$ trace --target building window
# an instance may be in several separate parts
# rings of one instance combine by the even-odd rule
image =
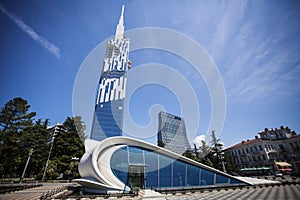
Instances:
[[[160,165],[159,172],[159,185],[160,187],[164,187],[171,186],[172,180],[171,182],[172,166],[172,160],[170,158],[163,156],[159,156],[159,167]]]
[[[259,150],[262,151],[263,150],[261,145],[259,145]]]
[[[186,185],[185,181],[186,171],[186,164],[180,161],[176,160],[173,164],[173,186],[184,186]]]
[[[249,149],[247,148],[246,147],[246,152],[249,153]]]
[[[202,171],[201,176],[201,180],[200,185],[213,185],[214,183],[214,173],[211,172],[207,170],[203,169],[200,171]]]
[[[216,184],[224,184],[228,183],[228,178],[224,176],[217,174],[216,175]]]
[[[196,167],[191,165],[187,165],[187,185],[196,186],[199,184],[199,168]]]

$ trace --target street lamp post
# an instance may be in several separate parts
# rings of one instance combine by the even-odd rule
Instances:
[[[56,133],[56,129],[58,128],[57,124],[54,129],[54,132],[52,136],[51,144],[48,156],[45,167],[42,178],[42,181],[44,181],[46,173],[47,168],[49,163],[50,158],[53,146]]]
[[[30,149],[29,151],[28,158],[23,171],[20,181],[21,184],[22,182],[23,178],[24,180],[25,173],[29,163],[31,155],[32,155],[33,151],[33,149]]]

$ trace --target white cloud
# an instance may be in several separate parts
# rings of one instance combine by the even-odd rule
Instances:
[[[20,18],[9,12],[8,12],[4,6],[0,4],[0,9],[2,13],[3,13],[13,21],[14,21],[19,28],[27,34],[33,39],[38,42],[46,49],[52,54],[59,59],[60,59],[60,51],[58,47],[50,42],[46,39],[43,37],[39,35],[29,26],[22,20]]]
[[[196,136],[193,141],[194,145],[195,143],[197,147],[201,147],[202,145],[202,141],[205,141],[205,135],[198,135],[200,136]]]

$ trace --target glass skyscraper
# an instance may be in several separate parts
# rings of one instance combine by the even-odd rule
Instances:
[[[124,103],[126,88],[126,74],[128,70],[129,66],[129,39],[125,38],[124,31],[123,17],[124,13],[124,7],[123,5],[121,16],[118,23],[114,39],[108,40],[106,48],[106,53],[103,64],[103,70],[101,74],[97,93],[97,97],[95,105],[95,109],[93,121],[90,138],[96,140],[100,141],[108,137],[118,136],[122,136],[123,118]]]
[[[165,148],[169,150],[178,154],[182,155],[185,151],[190,149],[190,145],[187,136],[185,124],[184,119],[180,117],[164,112],[160,112],[158,117],[159,121],[158,132],[157,137],[158,141],[164,142],[163,143]]]

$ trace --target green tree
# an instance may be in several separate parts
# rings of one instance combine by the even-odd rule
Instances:
[[[30,106],[27,101],[19,97],[11,100],[5,104],[0,113],[0,155],[1,159],[0,170],[0,174],[5,177],[19,177],[22,172],[22,162],[27,155],[23,155],[25,150],[22,145],[22,136],[25,130],[33,125],[33,121],[36,114],[35,112],[29,112]]]
[[[186,150],[183,154],[183,156],[184,156],[193,160],[198,161],[198,160],[194,153],[190,150]]]
[[[224,156],[224,160],[223,158],[226,168],[227,172],[233,175],[237,175],[235,174],[239,173],[240,169],[235,165],[233,164],[230,158],[226,153]]]
[[[223,145],[224,144],[220,143],[220,139],[217,139],[216,134],[215,136],[215,132],[213,129],[211,136],[212,139],[211,142],[212,147],[210,153],[209,151],[208,157],[211,161],[213,165],[214,168],[221,170],[226,172],[226,171],[223,158]]]
[[[203,140],[201,141],[202,145],[201,143],[201,147],[200,150],[201,148],[200,156],[199,154],[200,158],[205,158],[210,151],[210,147],[205,144],[207,143]]]
[[[49,149],[51,140],[51,135],[49,130],[48,129],[49,120],[45,120],[43,123],[41,119],[40,119],[36,121],[34,125],[25,129],[21,139],[22,149],[24,149],[25,156],[29,150],[29,149],[33,149],[33,153],[26,172],[25,177],[37,177],[39,180],[42,176],[43,172],[48,154]],[[23,160],[22,162],[23,164],[27,161]],[[27,159],[27,157],[24,158]]]
[[[199,161],[202,163],[217,169],[224,171],[226,171],[224,159],[223,154],[223,145],[220,141],[220,139],[217,139],[216,134],[215,136],[215,131],[212,131],[211,138],[211,146],[206,145],[206,141],[202,141],[202,144],[200,148],[201,152],[200,150],[199,157],[200,157]]]
[[[164,141],[158,140],[157,143],[158,146],[164,148],[165,146],[166,145],[162,142]]]
[[[74,170],[74,166],[70,167],[72,162],[73,162],[73,158],[79,158],[83,155],[84,151],[84,146],[75,126],[75,122],[76,120],[78,124],[80,122],[83,124],[80,117],[68,117],[62,125],[58,132],[56,133],[53,146],[53,150],[50,159],[52,164],[56,166],[57,173],[59,174],[63,173],[64,174],[64,178],[69,178],[70,174],[71,175],[70,171]],[[84,130],[79,130],[80,133]],[[84,127],[83,125],[82,128]]]

